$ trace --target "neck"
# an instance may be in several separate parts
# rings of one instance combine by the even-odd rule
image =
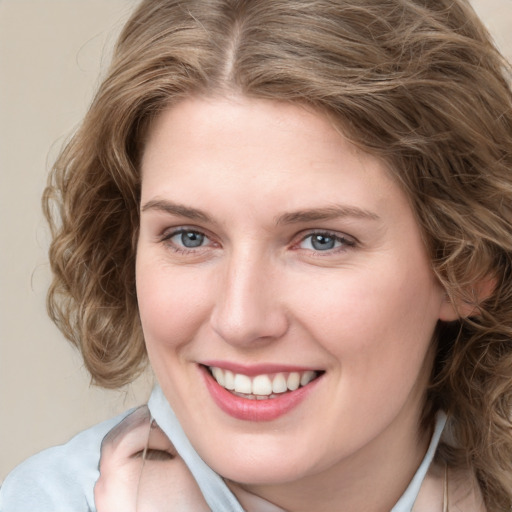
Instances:
[[[412,417],[398,419],[376,438],[349,457],[326,469],[304,477],[297,481],[268,485],[243,485],[232,482],[228,484],[246,511],[253,512],[259,510],[257,503],[261,498],[289,512],[304,512],[314,510],[318,512],[339,512],[341,504],[344,512],[389,512],[404,492],[420,464],[428,448],[431,432],[419,433],[418,415]]]

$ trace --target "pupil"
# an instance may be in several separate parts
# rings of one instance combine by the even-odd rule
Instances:
[[[201,246],[204,240],[204,235],[194,232],[185,232],[181,234],[181,239],[184,246],[188,248],[192,248]]]
[[[319,234],[318,235],[314,235],[312,238],[312,246],[317,250],[328,250],[334,248],[335,241],[333,237],[326,236]]]

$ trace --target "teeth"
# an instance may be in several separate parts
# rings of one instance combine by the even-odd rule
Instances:
[[[302,372],[279,373],[272,375],[266,374],[258,375],[252,378],[243,374],[235,374],[228,370],[224,370],[218,367],[209,367],[210,370],[217,383],[226,389],[232,391],[236,394],[247,398],[260,400],[275,397],[275,395],[298,389],[301,386],[305,386],[318,376],[318,372],[309,370]]]
[[[225,372],[224,370],[224,387],[228,390],[233,390],[235,389],[234,380],[234,375],[231,371],[227,370]],[[222,387],[222,384],[218,381],[217,381]],[[220,368],[218,369],[222,372]]]
[[[252,382],[252,393],[256,395],[270,395],[273,390],[273,385],[268,375],[257,375]]]
[[[285,378],[283,374],[279,372],[274,378],[272,384],[272,391],[275,393],[282,393],[287,391],[287,383]]]
[[[314,371],[307,371],[302,374],[300,381],[301,386],[305,386],[315,378],[316,374]]]
[[[220,368],[216,367],[215,367],[211,369],[213,375],[216,380],[221,386],[225,387],[225,382],[224,373]]]
[[[252,385],[250,377],[242,374],[236,374],[234,378],[234,390],[239,393],[250,394],[252,393]]]
[[[292,391],[298,389],[300,385],[300,374],[297,372],[291,372],[288,377],[287,382],[287,388]]]

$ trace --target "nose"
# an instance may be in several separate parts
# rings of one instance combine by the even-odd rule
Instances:
[[[282,337],[288,329],[288,318],[285,306],[282,302],[280,290],[281,284],[279,268],[261,256],[247,255],[233,255],[227,262],[218,276],[217,296],[211,315],[211,325],[214,331],[227,343],[241,347],[258,347]]]

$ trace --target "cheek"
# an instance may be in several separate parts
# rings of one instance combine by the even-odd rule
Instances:
[[[441,294],[428,269],[416,268],[401,268],[395,273],[393,267],[387,266],[381,272],[368,274],[355,272],[349,277],[324,283],[311,294],[302,294],[300,298],[302,314],[308,329],[339,364],[342,372],[346,378],[362,379],[365,386],[375,382],[392,384],[395,378],[401,379],[410,371],[411,377],[420,370],[431,342],[439,313]]]
[[[209,292],[204,283],[185,269],[174,269],[166,264],[138,261],[137,266],[137,295],[142,325],[148,349],[159,347],[176,347],[188,342],[207,317]]]

